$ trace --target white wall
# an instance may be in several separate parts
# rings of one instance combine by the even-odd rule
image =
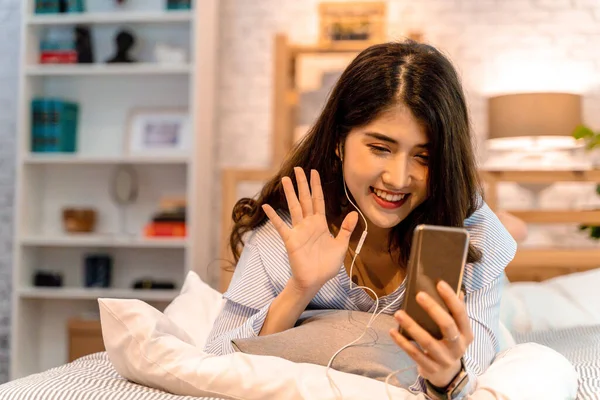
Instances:
[[[10,315],[12,234],[12,210],[14,187],[14,153],[16,132],[15,123],[17,100],[17,82],[20,28],[20,0],[0,0],[0,383],[8,379],[8,341],[10,329]]]

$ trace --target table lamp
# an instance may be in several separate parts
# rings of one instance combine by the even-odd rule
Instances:
[[[576,163],[586,162],[585,157],[573,157],[573,153],[581,150],[585,146],[572,137],[572,133],[576,127],[582,123],[581,95],[566,93],[519,93],[494,96],[488,99],[488,139],[486,143],[489,159],[486,163],[488,168],[499,167],[503,169],[511,168],[544,169],[574,169]]]
[[[565,169],[570,170],[577,168],[588,169],[592,165],[586,156],[584,144],[574,138],[572,133],[576,127],[582,123],[582,115],[581,96],[577,94],[547,92],[545,93],[521,93],[493,96],[488,99],[488,140],[486,141],[487,159],[484,164],[484,168],[490,170],[548,169],[553,170]],[[518,184],[533,192],[534,208],[539,208],[539,193],[552,184]]]

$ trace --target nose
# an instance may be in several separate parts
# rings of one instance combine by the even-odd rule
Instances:
[[[386,167],[382,176],[383,183],[387,186],[389,190],[399,190],[409,185],[410,183],[410,173],[408,165],[408,154],[404,152],[401,152],[387,163]]]

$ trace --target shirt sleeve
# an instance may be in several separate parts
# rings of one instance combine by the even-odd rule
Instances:
[[[229,354],[235,351],[232,345],[232,340],[257,336],[262,328],[272,301],[278,295],[265,269],[258,250],[253,244],[246,242],[228,289],[224,294],[226,301],[222,310],[215,321],[204,348],[205,352],[217,355]]]

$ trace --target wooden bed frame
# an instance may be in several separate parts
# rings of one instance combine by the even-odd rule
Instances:
[[[228,244],[228,236],[231,229],[231,212],[235,203],[238,199],[237,188],[239,184],[246,182],[266,182],[276,171],[293,145],[294,118],[299,100],[299,95],[294,86],[295,78],[295,60],[301,54],[352,52],[359,53],[364,47],[338,49],[325,46],[299,46],[290,44],[285,35],[276,35],[275,40],[273,100],[273,129],[272,162],[270,168],[253,170],[237,169],[226,169],[222,171],[222,196],[220,255],[221,259],[220,289],[224,291],[229,284],[232,273],[232,256]],[[540,281],[561,275],[600,267],[600,248],[582,249],[548,248],[519,248],[515,257],[506,270],[510,281]],[[486,201],[494,211],[498,204],[498,184],[502,182],[549,183],[570,181],[577,182],[600,182],[600,169],[590,171],[481,171],[481,176],[486,184]],[[528,223],[577,223],[600,224],[600,210],[592,211],[558,210],[505,210]]]

